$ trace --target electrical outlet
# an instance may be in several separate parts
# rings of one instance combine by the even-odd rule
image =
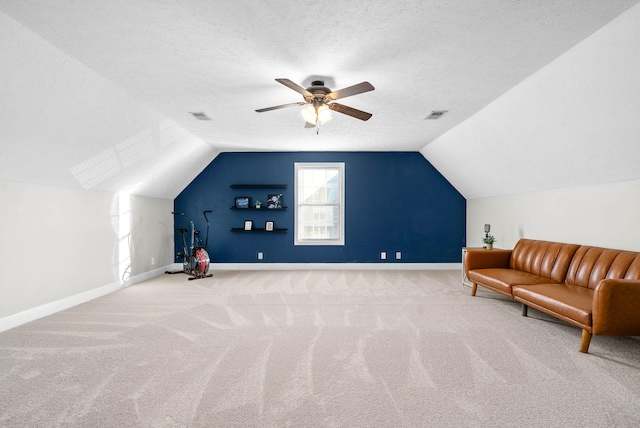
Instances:
[[[151,260],[151,264],[152,266],[155,265],[156,262],[155,257],[152,257]]]
[[[380,259],[382,260],[386,260],[387,257],[387,253],[385,252],[381,252],[380,255]]]
[[[402,257],[402,253],[399,251],[397,251],[396,254],[396,260],[400,260]]]
[[[257,255],[258,260],[263,260],[264,256],[263,252],[258,252]]]

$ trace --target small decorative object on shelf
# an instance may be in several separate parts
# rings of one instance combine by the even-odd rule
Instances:
[[[494,237],[494,236],[487,234],[486,235],[482,240],[485,245],[485,248],[490,250],[493,249],[493,245],[496,241]]]
[[[251,209],[249,210],[260,209],[266,205],[266,208],[275,209],[286,211],[287,207],[283,205],[283,193],[273,194],[268,194],[268,199],[266,203],[261,200],[257,200],[258,195],[254,192],[248,196],[236,196],[234,204],[231,207],[232,210],[245,209]],[[229,187],[239,189],[241,188],[246,189],[287,189],[287,184],[233,184]]]
[[[282,202],[282,198],[283,194],[269,194],[268,197],[268,208],[271,209],[282,209],[283,207]]]
[[[245,197],[243,196],[241,197],[235,197],[235,208],[245,209],[249,208],[249,197]]]
[[[285,233],[289,230],[286,228],[275,228],[275,226],[272,230],[268,230],[265,228],[255,228],[252,226],[251,230],[246,230],[246,229],[242,227],[236,228],[237,227],[233,227],[229,230],[232,232],[245,233],[267,233],[272,234],[281,233]]]
[[[274,222],[272,221],[266,221],[265,224],[265,231],[266,231],[270,232],[274,230]]]
[[[489,249],[493,249],[493,244],[496,240],[495,239],[492,235],[489,235],[490,229],[491,229],[491,225],[489,224],[485,224],[484,227],[485,236],[482,241],[485,245],[483,248]]]
[[[244,230],[247,231],[251,231],[253,228],[253,221],[251,220],[245,220],[244,225]]]

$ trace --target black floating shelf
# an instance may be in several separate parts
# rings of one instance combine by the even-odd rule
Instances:
[[[249,210],[268,211],[270,212],[275,211],[285,211],[289,208],[286,207],[278,208],[257,208],[253,206],[250,206],[246,208],[239,208],[237,207],[233,206],[229,209],[243,211]]]
[[[287,184],[231,184],[230,187],[233,188],[278,188],[287,189]]]
[[[230,231],[233,232],[257,233],[285,233],[289,230],[285,228],[276,228],[272,231],[267,231],[266,229],[262,228],[254,228],[250,230],[246,230],[243,228],[231,228]]]

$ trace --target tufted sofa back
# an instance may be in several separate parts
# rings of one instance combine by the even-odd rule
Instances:
[[[513,250],[510,262],[510,268],[534,274],[548,278],[556,282],[561,283],[565,278],[568,269],[575,252],[580,246],[576,244],[571,244],[525,239],[520,239]]]
[[[576,252],[570,265],[567,274],[565,282],[572,285],[577,285],[589,288],[594,289],[602,279],[640,279],[640,253],[627,251],[585,246],[581,246]]]
[[[510,268],[531,273],[548,278],[556,282],[562,282],[566,276],[572,256],[580,246],[575,244],[564,244],[559,242],[541,241],[537,241],[529,239],[520,239],[511,253]]]

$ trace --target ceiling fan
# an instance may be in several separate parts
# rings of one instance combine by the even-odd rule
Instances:
[[[324,121],[325,113],[328,109],[365,121],[372,117],[372,114],[334,102],[336,100],[347,97],[374,90],[375,88],[367,81],[336,91],[332,91],[328,88],[324,86],[324,82],[319,80],[313,81],[310,87],[304,88],[288,79],[279,78],[275,80],[301,94],[304,98],[304,102],[298,102],[269,107],[255,110],[259,113],[288,107],[308,105],[312,108],[311,112],[302,111],[306,121],[306,127],[313,127]]]

